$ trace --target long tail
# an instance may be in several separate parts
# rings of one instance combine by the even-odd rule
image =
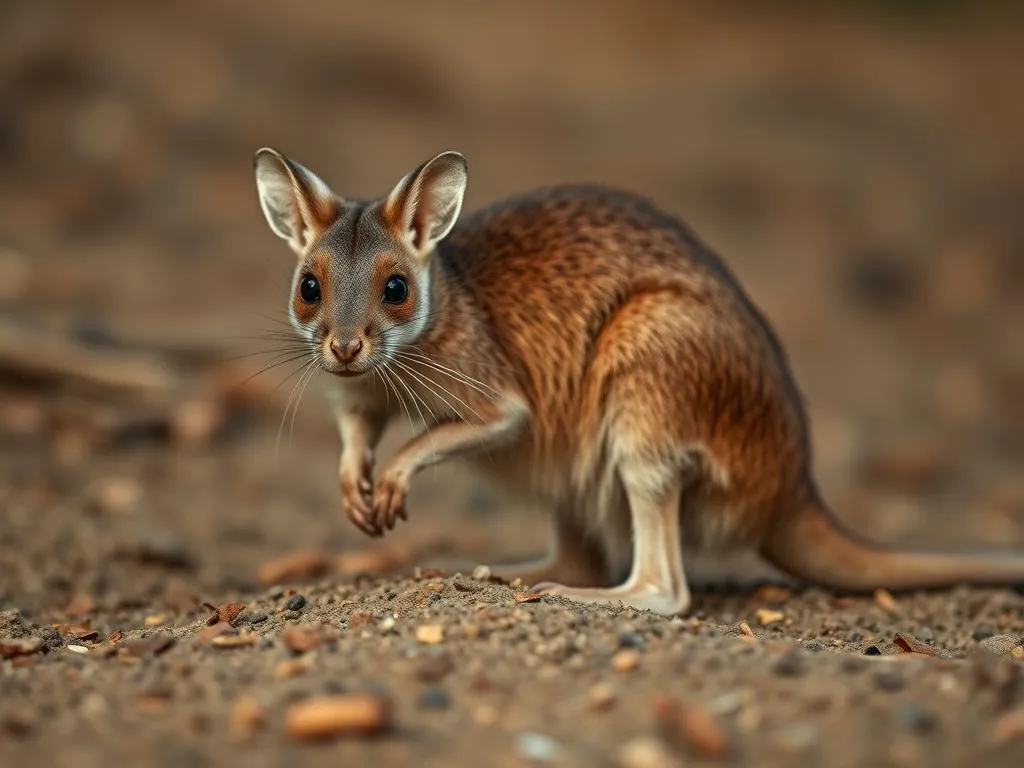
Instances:
[[[908,550],[872,542],[845,527],[822,503],[815,501],[805,505],[800,511],[776,524],[761,546],[760,552],[771,564],[794,577],[835,589],[854,592],[868,591],[878,588],[905,590],[954,586],[959,584],[988,585],[1024,585],[1024,550],[1010,551],[936,552]]]

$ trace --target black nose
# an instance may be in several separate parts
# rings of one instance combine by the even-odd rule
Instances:
[[[333,338],[330,344],[331,351],[334,355],[341,363],[348,364],[355,360],[362,348],[363,344],[359,338],[345,339]]]

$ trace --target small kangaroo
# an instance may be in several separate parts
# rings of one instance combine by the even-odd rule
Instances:
[[[681,222],[639,196],[597,185],[558,186],[502,201],[459,219],[468,178],[466,158],[454,151],[442,152],[404,176],[387,196],[369,201],[341,198],[316,174],[272,148],[262,148],[253,159],[258,197],[269,227],[298,255],[289,301],[290,318],[315,367],[334,375],[329,393],[342,444],[339,468],[341,503],[350,521],[374,538],[407,519],[406,490],[417,471],[450,457],[463,455],[514,493],[551,511],[553,543],[544,561],[494,569],[500,575],[520,577],[538,591],[586,602],[617,602],[668,616],[688,611],[691,601],[683,555],[750,549],[790,576],[841,590],[900,589],[1024,581],[1024,552],[912,552],[872,543],[843,527],[825,506],[812,475],[807,418],[785,354],[771,327],[723,263]],[[375,447],[390,420],[415,414],[425,425],[373,475]]]

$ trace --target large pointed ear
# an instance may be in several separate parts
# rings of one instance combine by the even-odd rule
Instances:
[[[382,217],[386,226],[396,237],[407,240],[416,252],[422,255],[429,253],[433,246],[448,234],[458,219],[468,179],[467,163],[463,155],[453,150],[439,154],[403,178],[386,198],[382,207]]]
[[[286,241],[297,254],[302,255],[313,240],[324,232],[336,219],[341,208],[341,201],[322,180],[312,172],[272,148],[262,148],[256,152],[254,160],[255,179],[261,208],[272,231]]]

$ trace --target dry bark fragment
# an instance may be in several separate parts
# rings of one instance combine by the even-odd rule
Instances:
[[[298,550],[259,565],[257,576],[260,582],[265,585],[270,585],[288,581],[293,581],[320,577],[330,571],[333,563],[332,558],[322,552],[311,550]]]
[[[42,639],[37,637],[30,638],[0,639],[0,658],[7,659],[34,654],[43,649],[44,643]]]
[[[237,602],[228,602],[219,606],[215,606],[209,603],[203,603],[203,607],[211,611],[211,615],[207,620],[207,625],[211,626],[220,622],[224,622],[230,624],[240,615],[245,608],[244,604]]]
[[[664,695],[657,695],[652,702],[652,708],[662,737],[677,750],[689,749],[704,758],[715,760],[725,758],[730,752],[728,740],[715,717],[706,709],[696,704],[681,704]]]
[[[254,645],[259,640],[259,635],[254,632],[248,631],[237,632],[233,630],[226,631],[211,638],[209,643],[216,647],[229,649]]]
[[[520,603],[526,603],[539,602],[542,596],[542,594],[538,592],[516,592],[514,595],[515,602]]]
[[[930,656],[935,656],[938,652],[931,646],[918,640],[911,635],[899,632],[894,635],[894,644],[905,652]]]
[[[303,624],[289,627],[282,633],[281,638],[284,645],[294,653],[304,653],[334,640],[337,636],[330,625],[323,624]]]

